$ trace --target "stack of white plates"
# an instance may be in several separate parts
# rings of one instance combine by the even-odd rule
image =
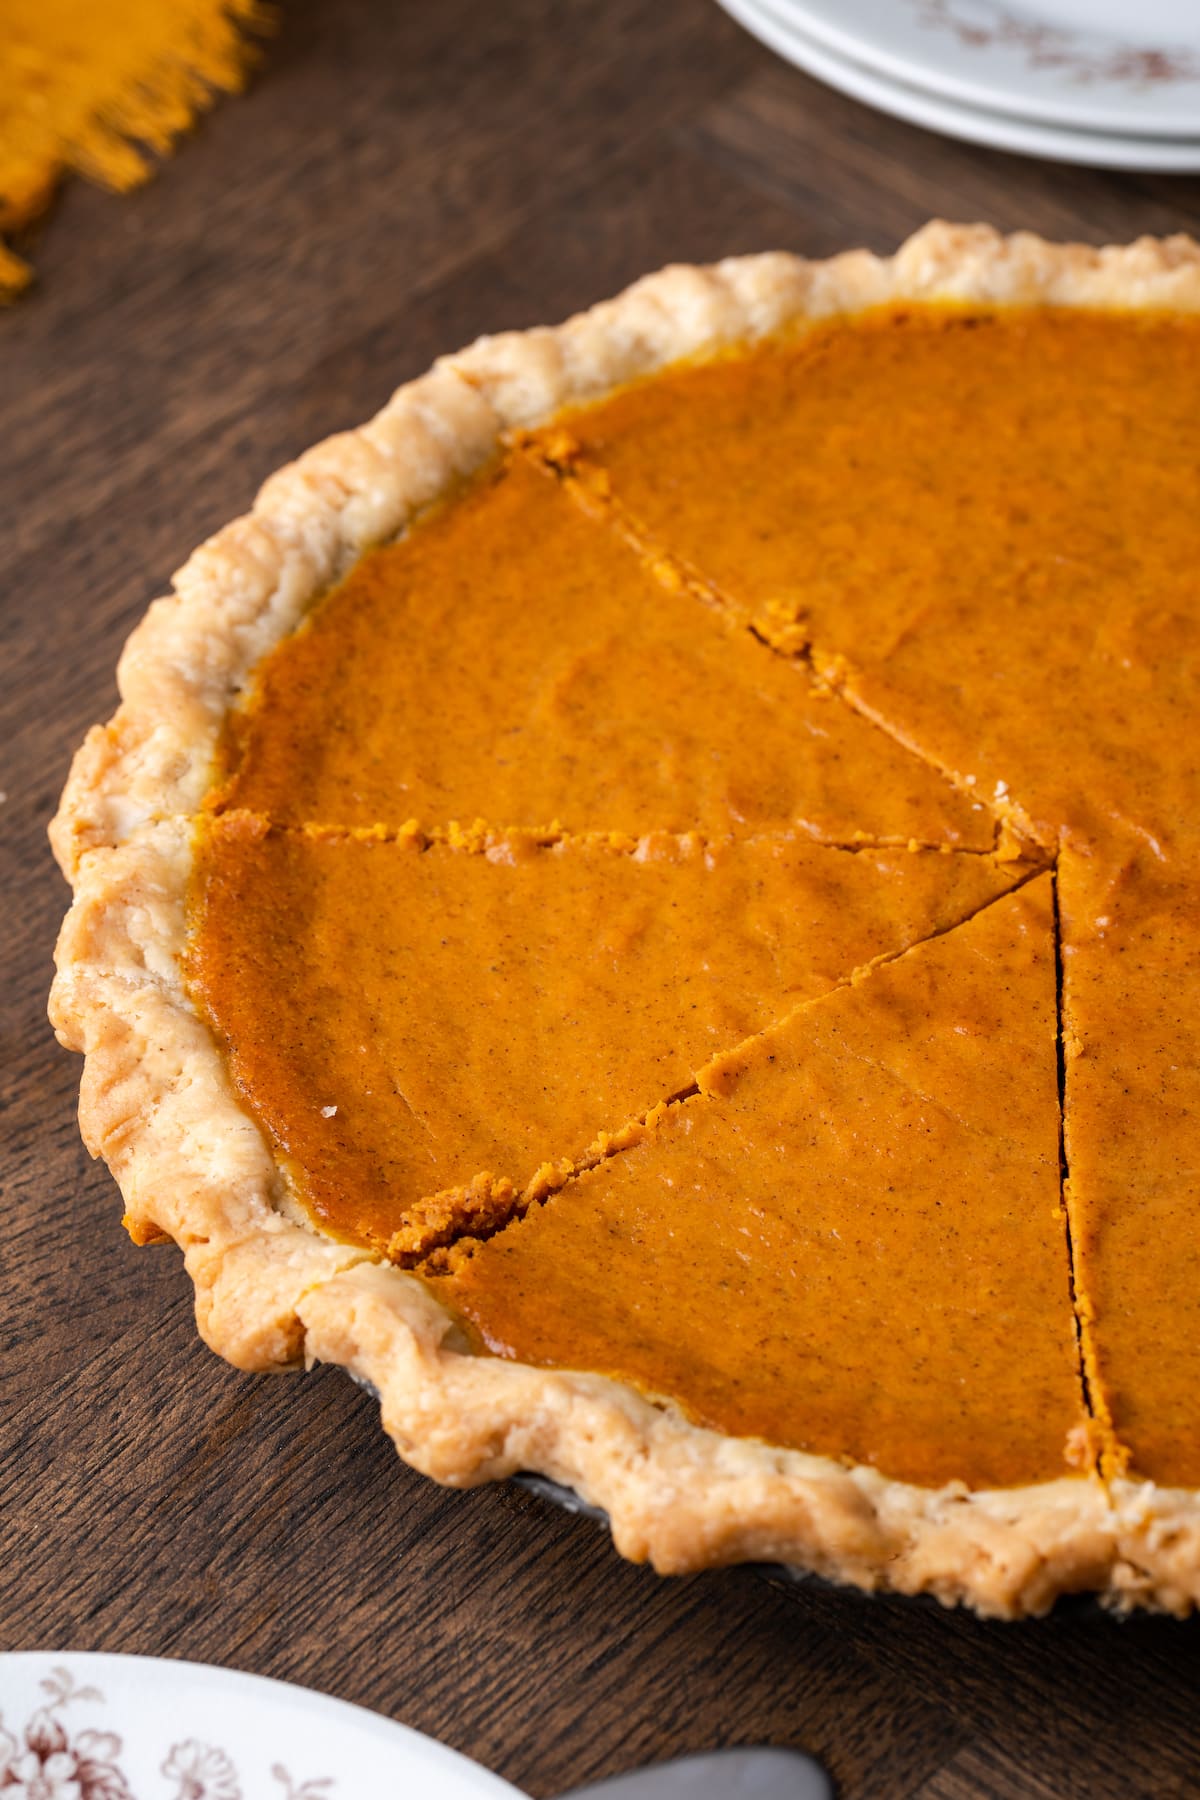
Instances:
[[[952,136],[1001,148],[1075,163],[1163,171],[1200,171],[1200,0],[719,0],[726,10],[762,42],[814,76],[872,106]]]

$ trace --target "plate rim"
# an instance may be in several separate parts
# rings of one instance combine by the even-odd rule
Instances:
[[[729,16],[785,61],[862,103],[930,131],[995,150],[1081,166],[1173,174],[1200,172],[1200,135],[1191,140],[1143,138],[1124,134],[1100,134],[1064,127],[1057,128],[1008,115],[967,107],[888,78],[821,45],[779,16],[779,0],[716,0]]]
[[[1110,137],[1189,142],[1200,136],[1200,113],[1168,115],[1140,121],[1118,111],[1116,123],[1110,107],[1073,101],[1068,92],[1057,99],[1026,94],[1006,82],[981,80],[943,69],[935,57],[928,60],[878,43],[863,29],[851,29],[831,15],[827,0],[780,0],[778,11],[786,16],[786,25],[832,53],[899,84],[969,108],[1059,129],[1081,131]],[[1199,77],[1187,84],[1200,95]],[[913,0],[902,0],[907,10],[913,11]],[[929,32],[930,45],[938,41],[933,31]],[[1200,32],[1195,49],[1200,56]],[[1104,39],[1118,46],[1121,40]]]

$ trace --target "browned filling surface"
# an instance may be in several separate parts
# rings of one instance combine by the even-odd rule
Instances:
[[[721,1431],[862,1462],[905,1480],[1005,1487],[1103,1462],[1167,1482],[1199,1484],[1196,1173],[1200,1166],[1200,840],[1193,710],[1200,653],[1200,327],[1186,319],[914,308],[848,321],[656,377],[528,438],[396,544],[369,554],[267,661],[234,726],[198,842],[189,979],[243,1094],[276,1145],[298,1201],[323,1228],[420,1270],[492,1354],[619,1375]]]

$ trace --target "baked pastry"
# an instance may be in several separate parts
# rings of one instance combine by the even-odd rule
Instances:
[[[1200,1233],[1200,784],[1193,721],[1200,671],[1200,248],[1181,238],[1100,251],[932,224],[888,260],[857,252],[819,264],[780,254],[664,271],[562,327],[482,340],[268,481],[251,511],[196,552],[125,648],[120,711],[78,753],[51,838],[76,894],[60,940],[51,1015],[65,1044],[85,1052],[81,1128],[121,1183],[131,1234],[182,1245],[207,1342],[244,1369],[334,1361],[379,1390],[385,1426],[412,1465],[453,1484],[538,1469],[607,1509],[619,1549],[668,1571],[759,1557],[1014,1617],[1076,1589],[1182,1612],[1200,1597]]]

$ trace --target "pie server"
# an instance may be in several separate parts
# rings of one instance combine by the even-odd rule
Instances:
[[[833,1800],[834,1791],[828,1775],[813,1759],[799,1752],[780,1748],[733,1748],[692,1756],[634,1771],[571,1790],[559,1800]]]

